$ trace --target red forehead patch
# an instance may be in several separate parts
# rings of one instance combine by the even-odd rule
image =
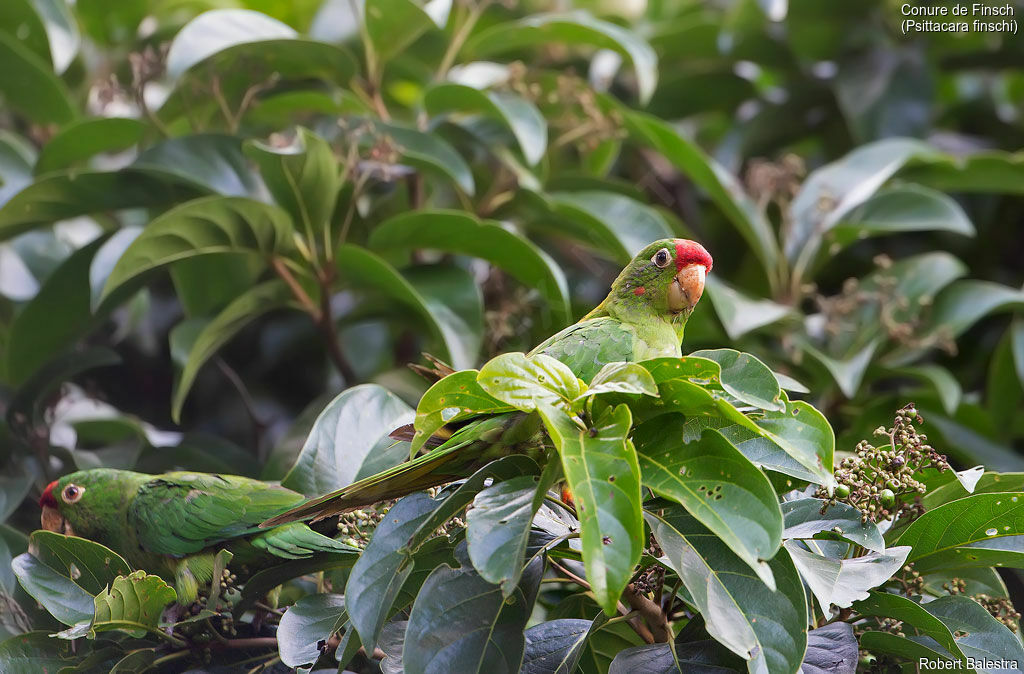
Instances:
[[[703,265],[708,273],[711,271],[713,264],[712,258],[706,249],[699,243],[691,240],[683,239],[675,239],[677,273],[686,266],[694,263]]]
[[[55,480],[48,484],[44,490],[39,500],[40,508],[48,506],[54,508],[59,507],[53,494],[53,491],[59,483]]]

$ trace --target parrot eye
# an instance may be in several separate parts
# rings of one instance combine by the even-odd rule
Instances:
[[[662,268],[666,267],[670,261],[670,254],[667,248],[662,248],[650,259],[657,267]]]
[[[80,500],[86,488],[73,484],[69,484],[62,490],[62,498],[66,503],[73,504]]]

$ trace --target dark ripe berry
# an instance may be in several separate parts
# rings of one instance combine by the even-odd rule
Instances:
[[[850,487],[844,484],[839,484],[835,489],[835,496],[840,499],[848,498],[851,492]]]
[[[887,507],[892,506],[895,502],[895,495],[892,490],[887,488],[882,490],[879,495],[880,501],[883,506]]]

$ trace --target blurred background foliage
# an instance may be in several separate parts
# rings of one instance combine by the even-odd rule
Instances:
[[[651,240],[672,234],[700,240],[716,258],[704,301],[689,324],[683,351],[730,346],[759,356],[828,416],[847,451],[911,398],[923,412],[932,443],[962,467],[982,463],[992,470],[1024,470],[1024,153],[1024,42],[1010,34],[899,34],[900,3],[884,0],[826,3],[815,0],[579,0],[575,3],[383,0],[5,0],[0,6],[0,284],[0,519],[0,590],[17,591],[5,570],[39,520],[33,498],[53,475],[100,465],[151,471],[186,468],[281,479],[295,460],[313,420],[331,398],[350,385],[376,381],[413,406],[428,383],[407,368],[426,352],[463,369],[499,352],[528,349],[596,304],[625,260]],[[408,413],[389,398],[388,420]]]

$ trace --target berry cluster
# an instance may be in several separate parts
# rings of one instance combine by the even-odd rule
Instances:
[[[364,549],[368,543],[376,526],[383,518],[393,501],[389,501],[375,505],[371,508],[354,510],[343,514],[339,517],[337,528],[340,535],[339,540],[343,543],[357,548]]]
[[[969,597],[982,606],[995,618],[1012,631],[1017,631],[1021,617],[1021,613],[1017,611],[1010,599],[1006,597],[993,596],[983,593]],[[966,595],[966,580],[954,577],[947,583],[943,584],[943,588],[952,595]]]
[[[891,428],[879,427],[874,433],[888,442],[876,447],[865,441],[858,443],[854,455],[843,460],[835,473],[838,485],[830,497],[822,487],[814,494],[825,501],[821,512],[840,501],[858,508],[862,513],[862,521],[879,521],[904,517],[917,518],[924,510],[919,498],[927,489],[915,476],[927,468],[935,468],[941,472],[950,468],[946,457],[927,444],[927,436],[918,432],[915,425],[923,422],[912,402],[898,411]]]

